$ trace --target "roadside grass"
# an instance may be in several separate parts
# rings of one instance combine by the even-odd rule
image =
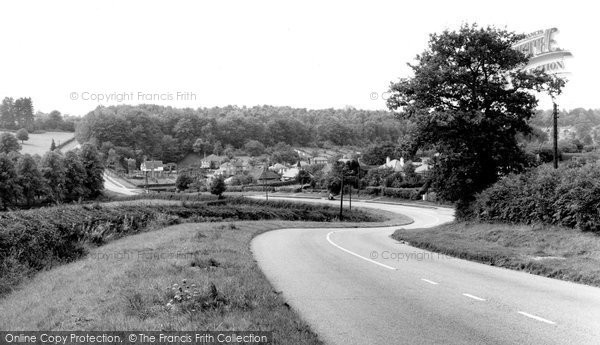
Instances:
[[[0,213],[0,286],[0,296],[12,291],[23,281],[41,271],[76,260],[86,255],[89,249],[126,236],[157,229],[170,225],[185,223],[212,222],[250,220],[279,220],[328,222],[337,223],[339,214],[337,208],[327,205],[304,204],[285,201],[267,201],[244,198],[230,198],[215,200],[210,196],[197,195],[192,197],[172,195],[186,200],[133,199],[129,201],[104,204],[67,205],[29,210],[4,212]],[[358,209],[346,213],[344,225],[351,221],[372,223],[385,220],[386,216]]]
[[[263,232],[276,229],[300,227],[332,228],[341,227],[399,225],[411,221],[405,217],[382,211],[380,215],[392,216],[383,223],[298,222],[276,220],[266,221],[243,221],[212,223],[186,223],[125,237],[92,250],[82,259],[38,274],[20,288],[0,300],[0,329],[21,330],[197,330],[274,331],[275,344],[323,344],[320,340],[274,290],[260,270],[252,255],[249,243],[253,237]]]
[[[74,132],[44,132],[46,133],[36,134],[30,133],[29,136],[29,140],[28,140],[21,144],[22,148],[20,152],[24,154],[32,154],[30,155],[38,154],[41,156],[45,154],[49,150],[51,145],[52,139],[54,139],[56,145],[63,143],[70,139],[74,137]],[[63,149],[65,152],[69,149]]]
[[[412,246],[456,257],[501,267],[529,272],[533,274],[600,287],[600,236],[571,229],[553,226],[533,226],[461,222],[457,222],[426,229],[412,230],[400,229],[391,236],[397,240],[406,241]]]

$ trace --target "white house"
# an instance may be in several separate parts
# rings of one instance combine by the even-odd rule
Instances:
[[[285,181],[287,181],[295,179],[298,175],[300,170],[296,167],[288,169],[283,173],[282,178]]]
[[[386,163],[380,166],[381,169],[390,168],[397,172],[402,171],[405,164],[404,160],[401,156],[400,160],[395,159],[391,160],[390,157],[386,157]]]

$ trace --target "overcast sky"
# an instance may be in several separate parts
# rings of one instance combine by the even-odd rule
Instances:
[[[353,2],[299,1],[294,3],[279,1],[103,1],[19,1],[3,2],[0,22],[1,52],[0,97],[32,97],[36,110],[48,112],[54,109],[73,115],[83,115],[98,105],[152,103],[184,107],[224,106],[229,104],[250,106],[265,104],[312,108],[341,108],[348,106],[370,109],[385,109],[385,102],[380,98],[390,82],[410,74],[406,64],[426,48],[429,33],[458,28],[462,23],[490,24],[525,33],[552,27],[559,27],[558,46],[571,51],[575,57],[566,61],[570,81],[560,101],[561,108],[600,108],[598,60],[598,13],[593,1],[495,1],[487,4],[483,1],[373,1]],[[126,94],[129,99],[105,101],[92,101],[103,94],[116,96]],[[548,100],[543,100],[540,107],[549,108]],[[147,94],[158,94],[164,101]]]

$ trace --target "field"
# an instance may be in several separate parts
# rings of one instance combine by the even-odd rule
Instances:
[[[519,270],[548,277],[581,283],[600,287],[600,236],[571,229],[554,226],[538,226],[479,223],[463,223],[459,222],[422,230],[399,230],[394,233],[393,238],[407,242],[416,247],[457,257],[496,266]]]
[[[29,139],[22,144],[22,148],[21,153],[34,155],[35,154],[43,155],[49,150],[51,145],[52,140],[53,138],[57,146],[66,141],[74,137],[74,133],[70,132],[46,132],[41,134],[29,134]],[[78,144],[74,141],[61,150],[63,151],[67,151],[73,148]]]
[[[365,226],[363,223],[319,222],[293,222],[281,220],[262,220],[258,221],[235,221],[181,224],[133,235],[93,248],[81,259],[37,274],[0,300],[0,329],[23,330],[161,330],[165,331],[180,330],[254,330],[273,330],[276,344],[321,344],[319,339],[272,288],[253,259],[249,243],[255,235],[274,229],[300,227],[340,227]],[[388,218],[386,222],[368,224],[373,226],[406,224],[409,220],[399,215],[375,210],[374,218]],[[252,205],[269,205],[280,206],[280,215],[273,214],[275,218],[290,216],[296,207],[299,211],[306,208],[300,204],[251,202]],[[132,196],[130,201],[119,202],[132,207],[148,207],[150,203]],[[109,206],[96,206],[92,208],[104,214],[114,209],[114,203]],[[154,200],[154,204],[163,210],[166,205],[178,202]],[[308,209],[314,215],[322,207],[309,205]],[[125,210],[124,204],[117,209]]]

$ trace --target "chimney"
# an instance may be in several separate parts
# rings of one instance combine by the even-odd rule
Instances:
[[[390,158],[388,155],[386,158],[386,164],[389,164],[390,162]]]
[[[404,160],[404,159],[402,156],[400,159],[400,166],[403,167],[405,163]]]

